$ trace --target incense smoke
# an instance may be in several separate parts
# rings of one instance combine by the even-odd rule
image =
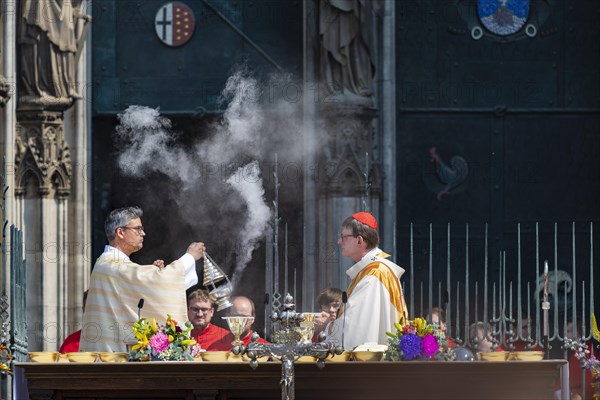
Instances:
[[[120,122],[116,129],[115,136],[116,141],[122,149],[117,160],[120,168],[127,176],[140,177],[146,175],[149,171],[162,173],[174,179],[176,178],[183,182],[191,179],[191,173],[193,169],[190,158],[182,149],[174,147],[176,137],[171,130],[171,121],[160,115],[158,109],[154,109],[136,105],[130,107],[122,114],[117,115]]]
[[[262,237],[268,221],[271,215],[271,211],[265,203],[264,196],[264,190],[262,184],[258,162],[254,161],[238,170],[236,174],[232,175],[227,181],[244,199],[246,203],[248,214],[244,227],[240,230],[240,243],[237,266],[232,277],[232,286],[236,287],[244,268],[250,260],[253,252],[258,246],[258,239]],[[238,175],[243,175],[245,179],[238,179]]]
[[[232,253],[231,248],[235,247],[235,270],[233,279],[237,283],[271,221],[271,212],[265,201],[263,182],[261,176],[261,163],[273,163],[277,157],[289,163],[300,162],[305,154],[313,152],[322,143],[314,143],[307,149],[304,141],[302,101],[291,101],[277,94],[277,89],[292,84],[290,78],[285,76],[272,77],[266,82],[260,83],[243,68],[229,76],[221,95],[221,99],[226,108],[220,120],[212,123],[193,144],[182,145],[178,139],[180,135],[174,131],[170,120],[160,115],[159,110],[141,106],[131,106],[118,116],[119,124],[116,130],[115,141],[119,148],[118,165],[125,176],[136,178],[159,178],[158,186],[163,190],[156,190],[157,185],[151,185],[143,201],[154,203],[155,208],[162,207],[172,201],[172,210],[179,213],[192,231],[203,234],[198,236],[218,241],[206,246],[213,259],[216,244],[227,245],[226,256],[217,260],[219,264]],[[167,225],[164,235],[173,239],[179,232],[170,232]]]

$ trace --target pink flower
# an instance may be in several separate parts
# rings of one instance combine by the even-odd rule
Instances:
[[[426,334],[423,338],[421,343],[423,355],[427,357],[431,357],[436,354],[437,350],[438,352],[439,346],[437,340],[434,335],[430,334]]]
[[[149,344],[156,352],[160,353],[169,348],[169,339],[167,335],[165,333],[161,332],[157,332],[156,334],[149,339]]]

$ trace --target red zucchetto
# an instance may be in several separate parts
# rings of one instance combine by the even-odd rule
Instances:
[[[358,221],[376,230],[378,229],[378,225],[376,220],[371,213],[365,212],[357,212],[359,213],[352,214],[352,217]]]

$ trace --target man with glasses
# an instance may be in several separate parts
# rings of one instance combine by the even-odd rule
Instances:
[[[208,291],[203,289],[199,289],[190,293],[187,298],[188,304],[188,309],[187,313],[188,319],[193,325],[193,329],[190,336],[199,344],[202,349],[210,351],[229,351],[231,348],[231,341],[228,342],[223,340],[229,333],[229,331],[210,323],[214,313],[214,303],[209,297]]]
[[[369,213],[359,211],[346,219],[342,224],[342,232],[338,242],[343,256],[351,259],[356,263],[345,273],[352,279],[347,292],[348,299],[346,304],[342,305],[340,314],[331,327],[325,331],[330,332],[329,339],[346,349],[350,349],[365,343],[387,344],[387,332],[395,331],[393,322],[398,322],[402,316],[407,320],[407,309],[399,279],[405,270],[385,258],[390,256],[379,249],[379,238],[377,220]]]
[[[137,342],[131,329],[133,324],[138,320],[138,314],[148,319],[155,318],[159,324],[165,322],[168,313],[177,321],[183,322],[187,319],[185,290],[198,282],[195,266],[195,261],[204,256],[204,243],[194,242],[189,245],[185,254],[165,267],[163,260],[158,260],[152,265],[139,265],[130,260],[129,256],[143,247],[145,234],[141,219],[143,212],[139,207],[127,207],[111,211],[105,222],[105,232],[109,243],[96,261],[90,278],[89,291],[83,319],[80,347],[80,351],[120,352],[127,351],[127,344]]]

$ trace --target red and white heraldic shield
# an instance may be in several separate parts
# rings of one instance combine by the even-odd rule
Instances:
[[[161,41],[169,46],[175,47],[180,46],[189,41],[194,31],[195,25],[195,18],[192,10],[185,4],[181,2],[170,2],[161,6],[156,15],[155,20],[155,30],[157,35]]]

